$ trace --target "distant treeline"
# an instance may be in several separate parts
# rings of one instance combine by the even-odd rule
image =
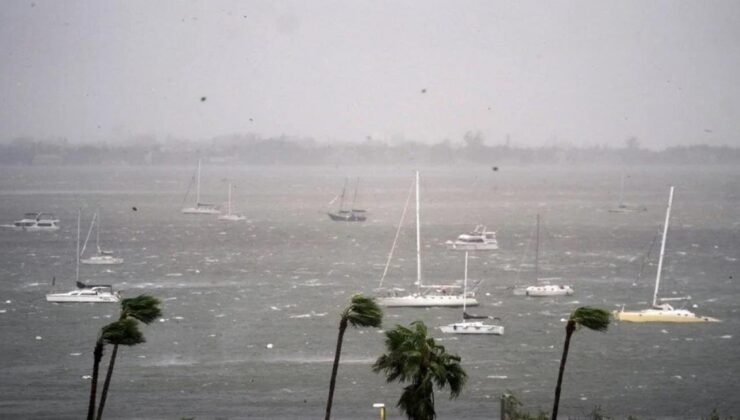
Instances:
[[[518,147],[507,144],[487,145],[480,133],[469,132],[464,135],[462,142],[456,143],[447,140],[434,144],[408,141],[388,143],[368,138],[359,143],[344,143],[322,144],[312,139],[285,136],[264,138],[254,134],[223,136],[204,141],[174,140],[159,141],[152,137],[139,137],[123,143],[75,144],[63,139],[40,140],[29,138],[18,138],[0,143],[0,165],[73,165],[122,164],[132,165],[191,164],[197,156],[215,163],[268,165],[405,164],[428,165],[481,164],[495,166],[505,164],[628,164],[740,164],[740,148],[702,145],[673,147],[658,151],[641,148],[636,138],[627,139],[623,147],[596,146],[592,147],[551,146],[535,148]]]

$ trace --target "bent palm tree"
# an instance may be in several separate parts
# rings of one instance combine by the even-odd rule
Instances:
[[[341,351],[344,334],[348,325],[355,327],[380,327],[383,315],[382,310],[377,304],[373,298],[366,297],[361,294],[356,294],[351,297],[350,303],[341,314],[338,337],[336,346],[335,355],[330,382],[329,394],[326,409],[325,419],[329,420],[331,411]]]
[[[162,313],[160,308],[161,300],[146,294],[131,298],[121,300],[121,312],[119,318],[119,322],[126,322],[126,325],[133,325],[138,333],[141,337],[141,341],[137,342],[126,341],[126,337],[122,336],[118,336],[105,341],[109,344],[113,344],[113,348],[97,411],[97,420],[101,419],[108,393],[119,345],[124,345],[129,346],[142,343],[144,342],[144,338],[138,330],[136,320],[145,324],[149,324],[161,316]]]
[[[433,338],[429,337],[426,325],[421,321],[412,322],[409,328],[399,325],[387,332],[385,342],[387,353],[378,358],[372,368],[375,373],[383,372],[388,383],[395,381],[410,383],[403,391],[397,405],[408,418],[414,420],[430,420],[436,417],[434,406],[434,384],[441,389],[449,385],[451,400],[459,396],[467,380],[467,375],[460,364],[461,358],[457,355],[448,353],[444,347],[435,343]]]
[[[99,369],[99,365],[103,355],[103,349],[105,344],[124,345],[134,345],[144,342],[144,338],[135,321],[129,319],[125,319],[114,322],[103,327],[100,332],[94,351],[94,363],[87,420],[93,420],[95,409],[95,405],[97,384],[97,380]]]
[[[608,311],[599,308],[589,307],[579,307],[570,316],[566,326],[566,335],[555,393],[555,398],[551,418],[553,420],[557,419],[562,381],[566,362],[568,354],[571,337],[576,330],[582,327],[597,331],[603,332],[607,330],[610,322],[610,315]]]

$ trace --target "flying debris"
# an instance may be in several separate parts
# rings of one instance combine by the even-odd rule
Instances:
[[[492,171],[496,172],[500,169],[496,166],[493,166],[492,169]]]
[[[205,102],[207,98],[208,97],[204,96],[200,98],[201,103],[202,102]]]
[[[421,92],[423,94],[427,92],[427,89],[422,89]]]
[[[137,211],[138,210],[136,206],[133,206],[132,209],[132,211]]]

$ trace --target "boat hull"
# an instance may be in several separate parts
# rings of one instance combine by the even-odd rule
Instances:
[[[96,256],[89,258],[80,260],[81,264],[94,265],[119,265],[123,263],[123,258],[106,256],[100,257]]]
[[[538,297],[565,296],[573,295],[574,291],[570,286],[564,285],[551,286],[530,286],[525,289],[525,296]]]
[[[218,220],[225,221],[241,221],[246,220],[246,216],[232,214],[230,215],[222,215],[217,218]]]
[[[197,208],[185,208],[180,211],[184,214],[203,215],[218,215],[222,213],[219,210],[215,209]]]
[[[722,322],[716,318],[699,316],[687,310],[671,310],[647,309],[640,311],[613,311],[614,319],[618,321],[638,323],[695,323]]]
[[[352,213],[328,213],[328,215],[332,221],[349,222],[362,222],[366,221],[366,217],[364,214]]]
[[[379,305],[387,307],[452,307],[473,306],[478,306],[477,300],[472,297],[464,297],[461,295],[407,295],[409,296],[387,297],[381,297],[377,299]]]
[[[484,324],[480,322],[463,322],[461,323],[456,323],[440,327],[440,329],[443,333],[460,334],[487,335],[504,335],[504,326]]]
[[[64,303],[116,303],[120,301],[120,296],[113,294],[91,295],[81,295],[73,296],[64,293],[60,294],[47,294],[45,299],[49,302]]]
[[[479,244],[475,244],[456,242],[447,242],[447,249],[451,250],[464,251],[490,251],[499,249],[497,243]]]

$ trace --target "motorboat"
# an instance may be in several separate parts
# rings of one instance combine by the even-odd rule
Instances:
[[[446,241],[447,249],[464,251],[495,250],[499,249],[495,231],[488,231],[484,225],[478,225],[472,232],[459,235],[455,241]]]
[[[45,213],[25,213],[22,219],[14,221],[12,225],[7,225],[3,226],[6,227],[21,231],[31,231],[29,232],[37,231],[41,232],[46,231],[55,231],[59,230],[59,219],[55,218],[53,214],[49,213]]]

